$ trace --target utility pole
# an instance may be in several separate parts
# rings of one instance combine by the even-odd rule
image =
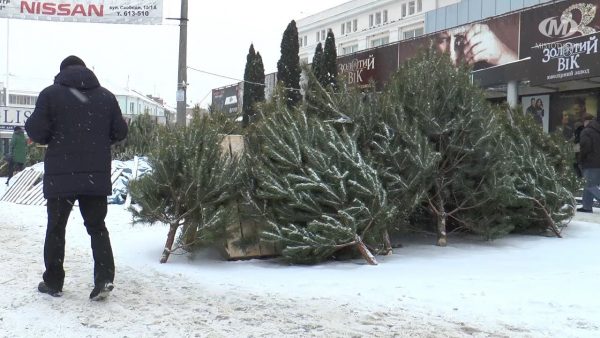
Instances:
[[[9,63],[9,58],[10,52],[9,54],[10,47],[9,43],[10,39],[10,21],[7,17],[6,20],[6,32],[7,30],[6,37],[6,82],[4,86],[4,93],[0,93],[5,95],[4,99],[5,105],[5,106],[9,106],[9,82],[10,78]]]
[[[181,0],[181,12],[179,20],[180,24],[179,56],[178,67],[178,79],[176,99],[177,103],[176,124],[179,126],[186,126],[186,100],[187,78],[187,34],[188,12],[188,0]]]

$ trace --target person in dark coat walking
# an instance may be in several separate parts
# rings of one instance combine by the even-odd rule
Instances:
[[[23,131],[21,127],[17,126],[13,130],[13,134],[10,142],[8,158],[8,177],[6,183],[7,186],[11,178],[13,177],[14,173],[23,170],[26,159],[27,149],[27,144],[25,136]]]
[[[594,118],[593,114],[586,113],[583,118],[584,122],[577,121],[574,125],[575,130],[574,131],[574,136],[573,143],[574,141],[575,162],[573,165],[576,174],[578,178],[584,177],[580,165],[581,160],[580,159],[580,140],[581,132],[583,131],[584,127],[588,125]]]
[[[577,211],[590,213],[593,212],[593,199],[600,200],[600,190],[598,187],[600,184],[600,122],[598,121],[599,115],[595,120],[585,121],[585,126],[579,137],[580,150],[579,159],[585,181],[585,185],[582,198],[582,207],[577,209]]]
[[[84,62],[76,56],[69,56],[61,62],[59,74],[55,78],[54,84],[46,88],[39,94],[34,112],[27,121],[25,127],[30,138],[37,143],[48,145],[45,156],[44,167],[43,190],[47,203],[48,220],[44,248],[45,271],[43,275],[43,281],[38,284],[38,291],[55,296],[62,295],[65,274],[63,266],[65,242],[65,228],[74,203],[78,201],[86,229],[91,238],[91,245],[94,261],[94,287],[89,298],[95,300],[104,299],[113,288],[114,274],[114,260],[108,231],[104,222],[107,212],[107,196],[111,194],[111,144],[124,139],[128,130],[115,96],[111,92],[100,85],[94,73],[86,67]]]

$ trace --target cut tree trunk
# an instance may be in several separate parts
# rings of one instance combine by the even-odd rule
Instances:
[[[368,264],[373,265],[378,265],[378,263],[374,256],[369,250],[363,242],[360,236],[356,235],[356,244],[358,249],[363,257],[367,262]]]
[[[166,263],[168,259],[171,252],[175,237],[176,232],[179,225],[178,223],[174,223],[176,224],[171,224],[170,227],[167,238],[164,250],[163,251],[160,261],[160,263]]]
[[[196,242],[197,232],[197,228],[195,225],[187,223],[189,224],[183,224],[183,239],[184,241],[183,246],[185,250],[190,251],[191,251],[192,247]]]
[[[542,212],[545,219],[548,227],[558,238],[562,238],[561,233],[561,231],[559,230],[547,209],[540,201],[534,198],[532,198],[534,202]]]
[[[447,246],[447,241],[446,224],[447,218],[445,214],[441,214],[443,215],[438,215],[438,232],[437,245],[441,247],[443,247]]]
[[[447,212],[446,214],[443,200],[441,196],[441,191],[438,194],[438,201],[437,212],[438,216],[437,233],[438,236],[437,241],[437,245],[444,248],[447,244],[447,233],[446,229],[447,219]]]
[[[383,230],[382,234],[384,246],[384,255],[392,255],[393,253],[391,242],[388,231],[387,230]]]

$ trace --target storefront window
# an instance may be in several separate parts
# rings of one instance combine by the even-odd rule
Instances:
[[[563,136],[568,139],[572,138],[574,130],[579,124],[583,124],[584,118],[588,113],[595,116],[598,109],[598,92],[594,91],[578,91],[576,92],[567,92],[554,95],[550,101],[549,111],[550,111],[549,131],[552,132],[561,128]],[[529,102],[523,102],[524,105]]]

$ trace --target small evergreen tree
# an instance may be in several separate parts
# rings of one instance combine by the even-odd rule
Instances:
[[[525,116],[520,112],[510,111],[500,114],[501,128],[503,132],[503,140],[498,144],[511,160],[509,165],[506,169],[510,174],[511,198],[499,201],[494,205],[501,206],[507,222],[518,232],[544,232],[549,230],[559,237],[562,227],[570,220],[574,213],[575,203],[572,192],[577,189],[577,180],[570,164],[574,156],[571,150],[571,144],[558,133],[546,134],[531,116]]]
[[[323,65],[323,51],[322,44],[319,42],[316,47],[312,62],[311,67],[312,72],[317,80],[322,86],[327,87],[320,81],[325,78],[324,70]]]
[[[147,113],[135,116],[130,123],[127,138],[123,141],[113,146],[113,158],[120,160],[127,160],[131,159],[135,156],[147,156],[157,143],[157,131],[159,127],[154,118]]]
[[[401,106],[408,123],[413,125],[426,135],[431,149],[439,153],[440,157],[433,174],[427,196],[427,209],[436,218],[438,238],[437,245],[446,246],[448,228],[469,230],[482,234],[505,233],[511,230],[503,223],[497,222],[498,215],[488,212],[490,202],[508,194],[498,182],[503,182],[506,176],[502,165],[506,159],[505,154],[497,151],[497,145],[500,135],[496,115],[479,87],[471,83],[470,70],[463,67],[456,68],[448,56],[430,49],[404,64],[395,76],[389,88],[390,92],[402,102]]]
[[[255,51],[253,44],[251,44],[247,57],[247,61],[244,74],[243,111],[242,124],[243,128],[249,125],[250,117],[256,115],[256,104],[265,100],[264,87],[265,78],[263,61],[260,53],[256,52]]]
[[[293,19],[288,25],[283,35],[281,43],[281,56],[277,64],[277,71],[278,81],[282,83],[284,88],[286,89],[285,94],[287,107],[291,107],[295,106],[301,101],[300,84],[300,80],[301,72],[299,56],[299,46],[298,33],[295,21]]]
[[[372,162],[387,192],[390,203],[398,208],[394,230],[409,231],[409,218],[423,201],[431,184],[431,179],[440,157],[438,153],[430,147],[428,139],[422,131],[406,121],[407,117],[402,109],[402,103],[392,90],[381,93],[373,92],[362,92],[357,88],[349,88],[342,82],[334,94],[332,87],[326,88],[319,85],[313,76],[309,72],[306,104],[308,113],[327,121],[334,121],[351,131],[363,156]],[[385,253],[391,253],[391,243],[385,243]]]
[[[254,78],[256,85],[254,89],[255,94],[254,99],[255,104],[265,101],[265,71],[263,61],[260,52],[257,52],[255,60],[255,76]]]
[[[160,263],[165,263],[173,249],[177,230],[184,225],[177,248],[190,249],[197,243],[203,241],[213,241],[224,236],[225,227],[229,221],[228,203],[239,194],[239,173],[237,159],[223,152],[220,145],[223,138],[219,126],[209,117],[201,117],[193,120],[190,126],[160,128],[157,147],[150,153],[149,160],[153,172],[130,184],[132,197],[138,202],[139,206],[130,208],[136,221],[152,223],[161,222],[170,226]]]
[[[322,64],[323,70],[322,75],[323,77],[318,81],[325,87],[330,86],[335,89],[337,85],[337,56],[335,38],[333,31],[329,30],[326,37],[325,46],[323,51]]]
[[[281,106],[279,111],[269,114],[259,125],[259,134],[263,136],[260,147],[253,157],[257,164],[253,169],[253,174],[256,179],[256,187],[253,204],[268,221],[272,228],[264,234],[269,239],[280,241],[284,248],[283,255],[287,260],[297,263],[312,263],[328,259],[344,248],[356,247],[370,264],[377,263],[368,247],[383,247],[383,230],[390,225],[397,214],[395,207],[389,204],[387,194],[380,180],[377,172],[369,162],[364,159],[352,137],[345,131],[338,131],[332,125],[308,116],[303,112],[293,113]]]
[[[42,146],[32,142],[27,145],[27,151],[26,158],[25,167],[31,166],[37,163],[45,161],[44,160],[47,147],[43,146]]]
[[[255,50],[253,44],[251,44],[248,52],[246,64],[244,74],[244,84],[242,112],[243,115],[242,120],[242,124],[244,127],[248,125],[249,121],[249,117],[255,114],[254,108],[255,98],[256,96],[255,91],[255,87],[254,83],[256,75],[256,55]]]

